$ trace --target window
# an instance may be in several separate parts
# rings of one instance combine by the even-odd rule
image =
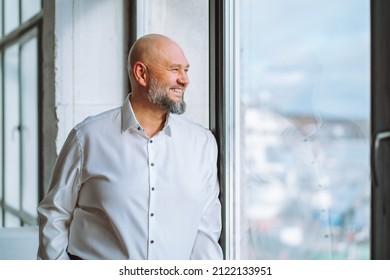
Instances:
[[[225,58],[226,64],[225,89],[226,99],[224,116],[226,129],[223,142],[227,155],[226,165],[227,219],[226,235],[228,240],[226,250],[228,258],[245,259],[368,259],[370,255],[370,145],[369,141],[370,119],[370,4],[368,0],[333,1],[287,0],[243,0],[239,1],[227,1],[225,6],[227,18],[226,49]]]
[[[33,225],[37,223],[36,206],[38,202],[39,164],[39,149],[38,140],[39,136],[38,85],[38,69],[39,37],[41,17],[41,0],[2,0],[0,4],[0,24],[1,28],[0,37],[1,72],[1,104],[0,151],[1,155],[0,170],[1,187],[0,222],[2,227],[17,227],[25,225]]]

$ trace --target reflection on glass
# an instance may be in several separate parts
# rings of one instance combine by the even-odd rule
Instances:
[[[21,103],[22,127],[22,152],[23,156],[22,165],[22,209],[32,216],[36,216],[36,210],[38,199],[38,124],[37,71],[37,39],[33,38],[22,46],[21,51]]]
[[[41,8],[41,0],[22,0],[22,22],[23,22],[27,20],[39,12]]]
[[[240,85],[241,109],[243,116],[241,127],[242,141],[241,188],[241,258],[246,259],[369,259],[370,203],[369,157],[369,31],[369,0],[327,1],[291,0],[240,0]]]
[[[20,191],[20,137],[19,96],[18,73],[18,45],[14,45],[6,50],[4,54],[4,116],[5,120],[4,143],[6,148],[4,152],[4,159],[5,195],[4,199],[6,204],[16,209],[19,209]],[[8,224],[7,219],[6,222]]]
[[[19,1],[11,0],[4,0],[4,34],[8,34],[9,33],[19,26]]]

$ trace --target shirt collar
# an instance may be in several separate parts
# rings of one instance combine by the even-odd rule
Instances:
[[[130,98],[131,92],[126,98],[122,106],[122,132],[124,132],[132,128],[138,130],[142,129],[142,128],[137,119],[135,115],[132,107],[130,102]],[[172,126],[173,122],[172,120],[172,116],[169,112],[167,115],[166,121],[162,130],[163,132],[169,136],[172,136]]]

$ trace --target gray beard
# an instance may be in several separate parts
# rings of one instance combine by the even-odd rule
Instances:
[[[170,99],[168,93],[166,89],[160,85],[156,79],[151,78],[150,82],[150,86],[147,92],[147,94],[148,98],[151,103],[159,105],[165,110],[168,112],[175,114],[182,114],[185,112],[186,106],[184,100],[180,101],[181,102],[176,102]]]

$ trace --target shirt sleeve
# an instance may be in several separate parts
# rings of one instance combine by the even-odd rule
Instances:
[[[38,206],[39,230],[39,238],[38,259],[69,259],[67,252],[69,228],[73,211],[77,201],[78,193],[81,184],[82,152],[81,146],[77,135],[77,131],[72,130],[64,144],[58,157],[54,167],[48,193]]]
[[[221,247],[218,242],[220,237],[222,225],[221,218],[221,204],[219,198],[220,191],[217,173],[217,146],[214,138],[210,133],[212,140],[212,152],[210,153],[212,156],[211,162],[213,171],[207,186],[206,202],[205,203],[201,220],[191,255],[191,259],[208,260],[216,260],[223,259],[223,255]]]

